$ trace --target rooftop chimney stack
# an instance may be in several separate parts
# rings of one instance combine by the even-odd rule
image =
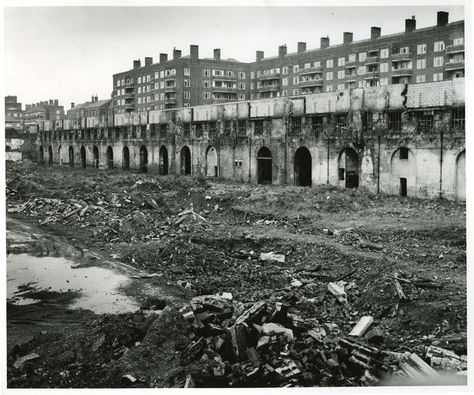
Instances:
[[[75,103],[73,102],[71,102],[71,109],[75,107]]]
[[[306,51],[306,46],[307,46],[306,42],[298,42],[297,45],[297,53],[301,53]]]
[[[405,22],[405,33],[409,33],[415,30],[416,28],[416,21],[415,16],[412,16],[411,19],[406,19]]]
[[[323,49],[329,47],[330,43],[328,35],[327,37],[321,37],[320,40],[320,48]]]
[[[351,32],[344,32],[343,35],[343,44],[349,44],[353,42],[353,33]]]
[[[95,99],[93,95],[91,97],[91,102],[94,103],[95,101]]]
[[[449,12],[439,11],[437,13],[437,26],[444,26],[448,24],[449,20]]]
[[[190,45],[190,57],[193,59],[198,59],[199,57],[199,46],[197,45]]]
[[[133,63],[133,69],[136,69],[141,67],[141,62],[138,58],[138,60],[134,60]]]
[[[145,66],[149,66],[153,64],[153,58],[151,57],[145,57]]]
[[[287,49],[286,44],[284,45],[282,45],[278,47],[278,53],[279,57],[282,57],[286,55],[287,53]]]
[[[58,99],[56,99],[55,98],[54,103],[57,107],[59,104],[58,103]]]
[[[219,48],[215,48],[217,49],[214,49],[214,60],[221,60],[221,50]]]
[[[159,58],[160,59],[160,63],[163,63],[167,61],[168,59],[168,55],[165,53],[160,53]]]
[[[381,28],[379,27],[371,27],[371,39],[376,39],[380,37],[381,35]]]
[[[264,51],[258,50],[256,52],[256,60],[257,62],[262,60],[264,57]]]
[[[173,60],[179,59],[181,56],[181,50],[173,49]]]
[[[49,105],[54,105],[54,101],[51,99],[49,99]]]

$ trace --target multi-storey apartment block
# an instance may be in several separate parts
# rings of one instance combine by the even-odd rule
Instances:
[[[320,48],[307,50],[305,42],[298,42],[296,53],[287,53],[286,44],[278,47],[278,56],[265,58],[263,51],[256,51],[256,62],[244,63],[233,60],[221,60],[219,49],[214,50],[214,59],[199,59],[197,45],[191,45],[189,56],[181,57],[181,51],[174,50],[173,59],[168,61],[166,54],[160,54],[160,62],[154,65],[152,58],[145,58],[145,65],[141,67],[140,61],[134,61],[134,69],[113,75],[114,112],[125,112],[193,106],[219,102],[236,101],[339,91],[356,88],[380,86],[395,84],[435,82],[464,76],[464,21],[448,22],[448,13],[440,11],[437,15],[437,25],[432,27],[417,29],[415,17],[405,20],[405,32],[382,36],[380,27],[371,27],[370,39],[354,41],[352,32],[343,32],[343,44],[331,46],[329,37],[322,37]]]
[[[17,96],[5,96],[5,129],[9,128],[10,129],[14,129],[19,132],[23,132],[23,115],[22,104],[17,101]]]
[[[64,107],[59,105],[58,99],[32,104],[27,104],[24,113],[24,123],[26,128],[37,127],[41,122],[46,120],[53,121],[60,120],[64,118]]]

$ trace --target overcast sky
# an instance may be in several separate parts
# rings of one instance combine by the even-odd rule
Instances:
[[[349,7],[301,7],[68,7],[4,8],[5,68],[5,95],[16,95],[23,104],[57,98],[68,110],[71,102],[79,103],[90,100],[92,94],[97,94],[100,99],[110,98],[112,87],[112,74],[130,69],[134,59],[150,56],[157,62],[160,51],[171,54],[173,47],[182,50],[182,56],[189,55],[189,44],[198,44],[200,57],[212,57],[213,48],[221,48],[222,58],[234,58],[241,61],[254,61],[256,50],[265,50],[265,56],[276,56],[278,45],[287,44],[289,52],[294,52],[298,41],[307,42],[307,49],[318,48],[320,37],[328,35],[332,44],[341,44],[343,31],[354,32],[354,40],[367,39],[370,34],[370,26],[382,27],[382,35],[404,31],[404,19],[416,15],[418,28],[436,25],[437,10],[449,11],[449,22],[464,19],[463,7],[457,6]]]

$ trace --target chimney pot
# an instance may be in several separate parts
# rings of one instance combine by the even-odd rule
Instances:
[[[449,17],[449,12],[439,11],[437,13],[437,26],[445,26],[447,23],[448,25]]]
[[[145,66],[149,66],[153,64],[153,58],[151,57],[145,57]]]
[[[301,53],[306,51],[306,42],[298,42],[297,45],[297,53]]]
[[[324,37],[321,37],[320,40],[320,48],[323,49],[329,47],[330,43],[329,38],[328,36]]]
[[[349,44],[353,42],[353,33],[351,32],[344,32],[343,35],[343,44]]]
[[[256,52],[256,60],[257,62],[262,60],[264,57],[264,51],[258,50]]]
[[[138,60],[134,60],[133,63],[133,69],[140,68],[141,66],[141,62],[138,58]]]
[[[416,28],[416,21],[415,16],[411,16],[413,17],[410,19],[406,19],[405,22],[405,33],[408,33],[414,31]]]
[[[54,102],[55,105],[58,106],[58,99],[55,99]]]
[[[194,59],[198,59],[199,57],[199,46],[197,45],[190,45],[190,57]]]
[[[282,45],[278,47],[278,51],[279,57],[282,57],[286,55],[287,53],[287,49],[286,45]]]
[[[71,109],[75,107],[75,103],[73,102],[71,102]]]
[[[380,37],[381,35],[381,28],[379,27],[371,27],[371,39],[376,39]]]
[[[217,49],[214,49],[214,60],[221,60],[221,50],[219,48],[215,48]]]
[[[163,63],[167,61],[168,59],[168,54],[166,53],[160,53],[159,57],[160,61],[160,63]]]
[[[173,49],[173,60],[179,59],[181,56],[181,50]]]

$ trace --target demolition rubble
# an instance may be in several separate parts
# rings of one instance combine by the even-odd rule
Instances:
[[[272,387],[466,384],[467,368],[465,256],[465,205],[444,201],[406,200],[328,187],[299,188],[285,187],[259,187],[182,177],[156,177],[142,174],[35,168],[23,162],[7,169],[7,216],[32,224],[45,232],[63,237],[76,247],[141,269],[138,277],[179,290],[180,298],[142,298],[139,312],[115,315],[99,315],[80,324],[76,330],[60,332],[39,330],[31,340],[14,346],[8,353],[8,386],[14,388],[43,387]]]

